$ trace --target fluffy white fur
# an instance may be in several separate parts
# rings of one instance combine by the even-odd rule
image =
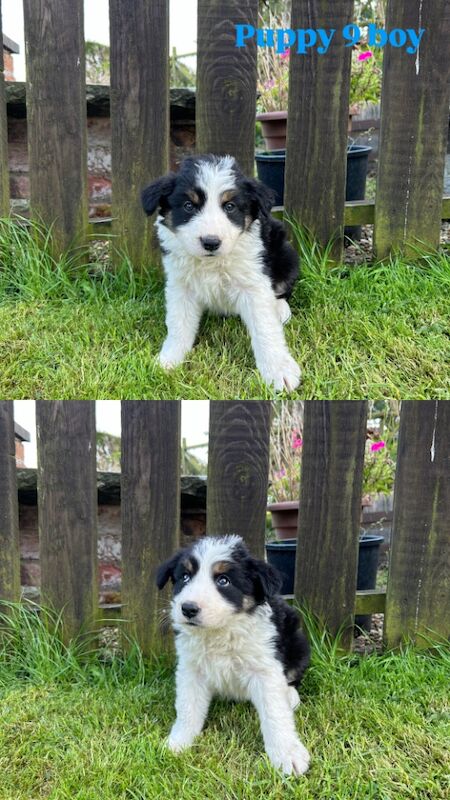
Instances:
[[[158,216],[155,226],[164,252],[163,261],[166,277],[166,323],[168,332],[159,357],[159,363],[168,369],[181,363],[193,346],[203,312],[208,309],[221,314],[234,314],[240,316],[249,332],[257,366],[265,382],[277,391],[295,389],[300,381],[300,368],[289,352],[284,336],[283,325],[291,316],[287,300],[276,298],[269,278],[263,271],[264,246],[260,234],[260,222],[258,218],[243,232],[228,219],[221,206],[220,198],[224,191],[233,189],[235,182],[232,171],[233,158],[221,159],[219,164],[201,163],[198,172],[198,184],[206,193],[205,207],[188,223],[173,231],[165,225],[163,216]],[[215,255],[207,254],[201,244],[201,237],[216,236],[222,241]]]
[[[213,565],[228,558],[239,537],[226,537],[214,540],[207,539],[198,543],[192,552],[201,563],[198,572],[174,598],[171,611],[174,627],[177,632],[176,645],[178,660],[176,675],[176,708],[177,716],[168,740],[168,745],[172,751],[179,751],[190,746],[203,727],[211,699],[216,695],[237,700],[250,700],[257,709],[266,751],[272,764],[287,774],[302,775],[309,767],[309,754],[296,733],[293,710],[300,700],[296,689],[288,685],[281,662],[276,656],[274,641],[276,630],[271,617],[271,609],[268,603],[261,604],[250,615],[244,611],[237,613],[235,608],[220,595],[214,582],[212,570]],[[195,602],[200,606],[200,625],[188,625],[181,609],[182,603]]]

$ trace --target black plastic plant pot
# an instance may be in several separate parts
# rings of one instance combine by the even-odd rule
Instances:
[[[295,562],[296,558],[296,550],[297,540],[294,538],[271,542],[266,543],[267,561],[282,574],[283,580],[281,591],[282,595],[294,593]]]
[[[283,582],[281,591],[282,595],[294,593],[295,568],[297,539],[293,538],[280,541],[266,542],[267,561],[282,574]],[[376,585],[376,581],[380,547],[384,540],[382,536],[362,534],[360,538],[359,545],[357,579],[357,590],[374,589]],[[367,631],[371,630],[371,615],[356,615],[354,625]]]
[[[268,152],[257,153],[255,157],[258,177],[262,182],[273,190],[276,196],[275,205],[280,206],[284,204],[285,148]],[[347,151],[346,201],[364,200],[368,167],[368,159],[372,148],[358,145],[350,145]],[[361,226],[345,226],[345,237],[356,241],[361,238]]]
[[[346,201],[365,200],[365,194],[369,155],[372,149],[371,147],[355,145],[350,145],[347,152]],[[346,226],[344,231],[346,239],[357,241],[361,240],[361,226]]]
[[[385,537],[367,534],[362,534],[360,539],[359,548],[357,579],[357,590],[364,590],[374,589],[376,586],[376,581],[380,547]],[[361,628],[366,631],[370,631],[371,627],[371,614],[367,615],[359,615],[355,616],[355,626]]]
[[[259,180],[274,191],[275,195],[275,206],[283,206],[284,194],[285,158],[286,154],[285,148],[268,152],[257,153],[255,157],[257,168],[257,172]]]

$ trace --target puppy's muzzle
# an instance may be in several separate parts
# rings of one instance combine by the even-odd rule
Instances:
[[[186,602],[181,605],[181,609],[184,616],[188,619],[192,619],[198,615],[200,608],[196,603],[192,602]]]
[[[203,237],[200,237],[200,241],[204,249],[208,252],[212,253],[218,250],[221,244],[221,240],[216,236],[207,236]]]

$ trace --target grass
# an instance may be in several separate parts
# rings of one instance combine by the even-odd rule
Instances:
[[[66,256],[56,263],[51,258],[45,235],[37,229],[26,230],[4,219],[0,226],[0,345],[2,356],[0,395],[5,398],[186,398],[270,398],[273,394],[258,377],[247,333],[239,319],[208,316],[202,322],[199,341],[183,366],[167,374],[154,362],[165,335],[163,283],[161,275],[136,276],[125,258],[115,273],[100,263],[81,267]],[[303,368],[303,383],[294,398],[447,398],[450,394],[450,347],[448,301],[450,286],[450,259],[445,253],[425,256],[416,264],[396,258],[387,264],[329,267],[320,250],[301,239],[302,275],[292,301],[293,316],[285,331],[290,348]]]
[[[144,800],[180,798],[184,800],[260,798],[266,800],[443,800],[448,797],[449,781],[448,745],[450,726],[448,698],[450,654],[437,646],[432,655],[406,648],[401,654],[361,657],[339,655],[336,645],[310,628],[314,656],[304,682],[301,707],[296,713],[298,732],[312,753],[312,767],[304,778],[284,778],[266,762],[255,711],[249,704],[214,701],[204,732],[190,751],[175,757],[163,745],[174,717],[174,685],[172,657],[168,656],[145,665],[135,648],[127,658],[95,652],[81,660],[77,646],[63,647],[56,636],[48,633],[35,613],[14,606],[0,642],[0,800]]]

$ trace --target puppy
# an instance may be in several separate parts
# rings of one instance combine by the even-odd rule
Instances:
[[[176,718],[167,745],[175,752],[190,746],[203,727],[211,699],[216,696],[239,700],[250,700],[255,706],[259,715],[265,749],[272,764],[287,774],[302,775],[309,767],[309,754],[297,736],[293,710],[299,702],[297,687],[309,662],[309,648],[306,638],[299,630],[299,619],[295,611],[278,594],[282,582],[279,573],[265,562],[252,558],[240,537],[233,535],[222,537],[208,537],[201,539],[191,547],[180,551],[160,567],[157,574],[157,585],[161,590],[170,578],[173,584],[171,617],[176,637],[177,662],[176,679]]]
[[[180,364],[193,346],[203,311],[209,310],[222,314],[239,315],[248,328],[257,366],[265,382],[276,390],[294,390],[300,382],[300,369],[290,354],[284,337],[283,324],[290,318],[289,298],[298,275],[298,255],[287,241],[283,225],[269,215],[274,200],[271,191],[260,182],[244,177],[234,158],[205,155],[185,158],[178,173],[170,173],[148,186],[142,193],[143,208],[149,216],[159,208],[160,212],[155,223],[161,247],[166,278],[166,316],[167,336],[159,356],[160,364],[167,369]]]

